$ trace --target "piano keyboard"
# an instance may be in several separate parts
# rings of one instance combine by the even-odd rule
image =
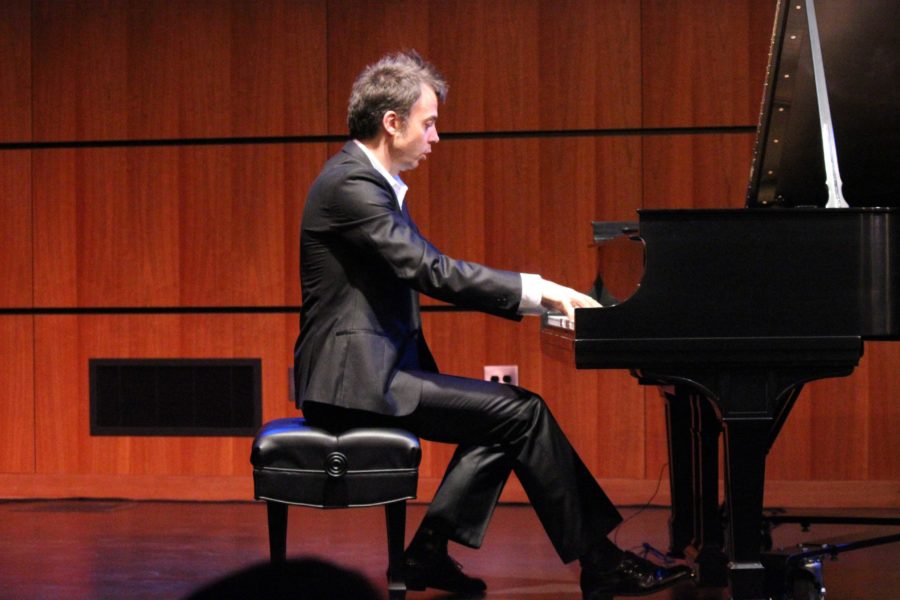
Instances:
[[[548,327],[562,329],[574,332],[575,328],[575,321],[566,317],[566,315],[559,313],[545,313],[543,316],[543,326]]]

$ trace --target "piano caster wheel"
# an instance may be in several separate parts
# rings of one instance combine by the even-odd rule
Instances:
[[[788,600],[825,600],[826,590],[823,583],[822,574],[822,567],[821,560],[815,559],[810,559],[791,570],[788,574],[788,588],[790,595]]]

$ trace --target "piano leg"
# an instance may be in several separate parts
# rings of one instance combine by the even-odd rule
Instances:
[[[700,585],[717,586],[727,586],[727,570],[728,558],[724,550],[723,529],[720,512],[718,477],[719,455],[719,442],[722,432],[720,420],[709,400],[698,394],[691,394],[691,404],[695,430],[696,482],[700,518],[696,528],[694,544],[697,550],[696,562]]]
[[[670,518],[670,552],[675,556],[688,558],[694,565],[699,586],[722,587],[727,585],[727,556],[724,551],[718,494],[718,443],[722,429],[713,406],[701,395],[684,386],[677,385],[661,388],[666,401],[667,427],[669,446],[670,474],[670,486],[672,497],[672,514]]]
[[[772,423],[771,419],[733,419],[724,418],[725,452],[726,456],[725,475],[728,524],[728,553],[732,560],[729,566],[729,577],[733,600],[769,600],[765,584],[765,574],[760,555],[761,547],[761,519],[765,471],[765,463]]]
[[[766,458],[774,436],[786,418],[802,384],[814,380],[848,375],[852,372],[861,353],[861,345],[858,338],[847,340],[837,337],[830,367],[819,365],[788,367],[761,365],[757,367],[685,370],[677,374],[647,370],[635,371],[642,383],[682,385],[700,394],[720,419],[724,433],[727,530],[728,575],[732,600],[768,600],[765,571],[761,561],[762,521]],[[698,469],[708,477],[711,459],[707,458]],[[715,496],[704,486],[700,492],[710,500]],[[702,444],[707,452],[714,446],[703,440]],[[707,539],[705,531],[700,538]]]
[[[693,461],[694,451],[694,437],[692,429],[692,412],[690,404],[690,395],[680,386],[661,387],[660,391],[665,400],[669,461],[670,489],[672,504],[669,521],[670,541],[669,553],[673,556],[684,559],[690,552],[689,547],[694,543],[696,518],[694,489],[695,473]]]

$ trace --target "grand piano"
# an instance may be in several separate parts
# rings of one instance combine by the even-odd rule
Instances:
[[[672,552],[692,552],[702,580],[729,585],[734,600],[769,600],[761,536],[766,456],[805,382],[851,374],[863,355],[865,340],[900,340],[900,92],[896,25],[900,11],[898,0],[796,0],[778,3],[745,209],[640,210],[637,223],[593,223],[596,242],[622,234],[644,245],[644,273],[637,291],[621,303],[607,293],[599,276],[594,290],[604,307],[577,310],[574,324],[560,315],[545,315],[541,335],[550,346],[571,348],[577,369],[629,369],[641,384],[661,386],[666,392],[673,496]],[[725,506],[719,511],[717,483],[717,438],[722,435],[725,454]]]

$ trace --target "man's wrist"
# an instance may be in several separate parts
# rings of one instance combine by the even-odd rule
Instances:
[[[540,275],[528,273],[520,273],[522,284],[522,296],[519,304],[518,311],[521,314],[536,314],[544,311],[541,304],[542,297],[543,280]]]

